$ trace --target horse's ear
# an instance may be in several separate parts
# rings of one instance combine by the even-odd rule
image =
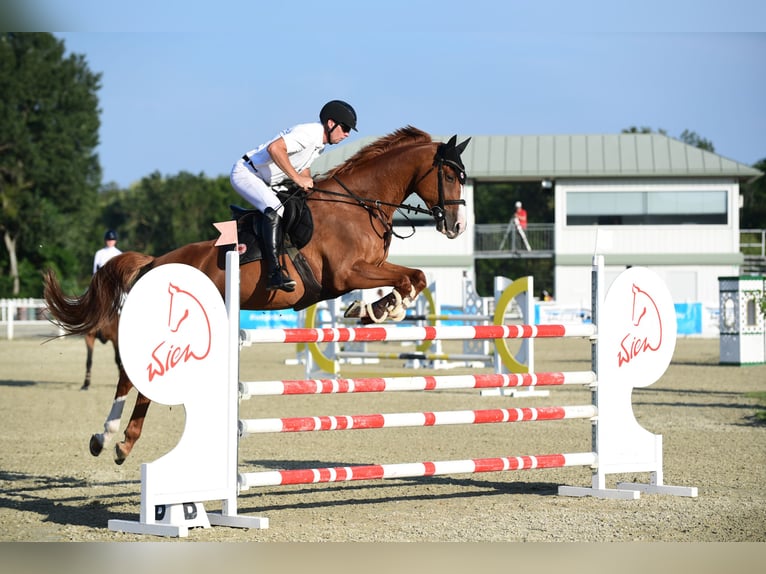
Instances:
[[[448,141],[445,146],[449,149],[450,148],[454,148],[456,144],[457,139],[457,135],[453,135]]]
[[[456,146],[456,151],[458,155],[461,155],[463,151],[464,151],[471,139],[471,137],[470,137]],[[457,137],[453,136],[453,139]]]

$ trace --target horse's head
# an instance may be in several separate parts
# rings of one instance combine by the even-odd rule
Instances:
[[[649,294],[635,284],[632,285],[633,303],[631,317],[631,321],[634,326],[640,326],[645,317],[650,313],[654,317],[657,322],[660,322],[659,312],[654,301]],[[648,323],[649,321],[644,322]]]
[[[170,331],[175,333],[180,329],[181,325],[189,316],[189,310],[188,306],[184,305],[181,297],[176,297],[176,295],[184,293],[181,289],[169,282],[168,287],[168,291],[170,295],[168,325]]]
[[[436,193],[434,193],[433,180],[429,177],[420,178],[416,192],[427,204],[436,222],[437,230],[444,234],[449,238],[454,238],[464,232],[466,227],[465,201],[462,197],[463,187],[466,180],[465,168],[461,159],[461,155],[471,139],[469,138],[457,145],[457,136],[453,135],[447,143],[438,143],[433,162],[433,166],[427,175],[433,172],[436,180]]]

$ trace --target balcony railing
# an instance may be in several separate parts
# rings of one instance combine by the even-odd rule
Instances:
[[[530,223],[525,231],[526,243],[513,225],[503,224],[478,224],[474,226],[475,249],[475,258],[545,258],[554,256],[554,223]],[[740,234],[740,252],[745,255],[747,270],[758,269],[766,270],[766,229],[741,229]]]
[[[474,247],[476,258],[493,258],[532,257],[541,258],[552,257],[554,252],[554,223],[530,223],[524,233],[525,238],[517,231],[513,225],[503,224],[479,224],[474,227],[475,238]]]
[[[740,252],[746,255],[751,255],[763,257],[766,257],[766,229],[742,229],[740,232]]]
[[[745,260],[740,273],[749,274],[757,274],[761,275],[766,274],[766,229],[744,229],[740,231],[740,252],[744,254]]]

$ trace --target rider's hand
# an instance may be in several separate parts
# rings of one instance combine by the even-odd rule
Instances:
[[[307,191],[312,188],[314,183],[312,177],[300,174],[293,182],[305,191]]]

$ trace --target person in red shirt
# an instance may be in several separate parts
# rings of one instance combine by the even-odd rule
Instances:
[[[522,207],[522,203],[518,200],[515,204],[516,211],[515,212],[515,216],[518,222],[518,223],[522,230],[527,230],[527,211]]]

